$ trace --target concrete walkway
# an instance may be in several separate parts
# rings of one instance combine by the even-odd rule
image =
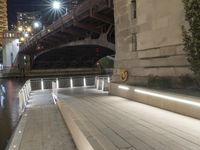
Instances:
[[[58,104],[64,118],[71,132],[77,146],[81,150],[200,150],[200,120],[198,120],[160,109],[115,96],[111,96],[104,92],[100,92],[94,89],[86,88],[74,88],[72,89],[59,89],[57,95],[59,100]]]
[[[53,100],[51,95],[51,91],[35,91],[37,92],[32,92],[30,98],[27,110],[21,119],[14,135],[10,146],[9,149],[30,150],[76,150],[75,146],[73,142],[70,134],[60,113],[59,110],[55,104],[54,106]]]

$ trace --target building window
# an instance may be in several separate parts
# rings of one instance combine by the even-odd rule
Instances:
[[[132,4],[133,18],[136,19],[137,17],[137,11],[136,0],[132,0],[131,2]]]

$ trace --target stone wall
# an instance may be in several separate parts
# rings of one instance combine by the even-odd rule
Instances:
[[[5,68],[9,68],[13,66],[11,65],[14,65],[14,62],[16,58],[19,51],[19,39],[4,39],[3,42],[3,64]]]
[[[188,63],[183,50],[182,33],[182,27],[185,23],[184,14],[184,10],[182,0],[136,0],[136,18],[134,18],[134,9],[133,5],[132,0],[114,0],[115,18],[116,44],[116,52],[115,67],[113,75],[113,82],[121,82],[120,77],[120,73],[122,69],[128,70],[129,76],[127,83],[129,84],[146,85],[148,80],[148,76],[173,77],[183,76],[188,74],[192,74],[189,68],[189,63]]]

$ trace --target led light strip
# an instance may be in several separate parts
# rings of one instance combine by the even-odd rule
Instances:
[[[44,83],[42,78],[41,81],[41,90],[44,90]]]
[[[156,93],[143,90],[138,89],[134,89],[135,92],[143,94],[152,96],[162,98],[169,100],[183,103],[196,106],[199,107],[200,107],[200,103],[192,101],[185,99],[178,98],[174,97],[161,94]]]
[[[119,85],[118,88],[121,89],[125,90],[129,90],[130,88],[126,86]]]
[[[74,79],[70,78],[70,87],[73,88],[73,80]]]
[[[84,87],[88,86],[86,84],[86,78],[84,76],[83,81]]]

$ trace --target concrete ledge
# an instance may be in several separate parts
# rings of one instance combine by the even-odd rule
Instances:
[[[83,133],[77,124],[75,119],[72,114],[72,112],[71,112],[69,107],[62,102],[61,100],[58,100],[58,103],[57,103],[61,113],[63,117],[65,122],[69,129],[74,141],[76,145],[79,150],[94,150],[92,146],[90,144],[87,138]]]
[[[111,83],[110,88],[110,94],[126,98],[142,103],[146,104],[163,109],[188,116],[195,118],[200,119],[200,98],[186,95],[172,93],[160,91],[152,90],[145,88],[136,87],[132,86],[122,85],[115,83]]]

